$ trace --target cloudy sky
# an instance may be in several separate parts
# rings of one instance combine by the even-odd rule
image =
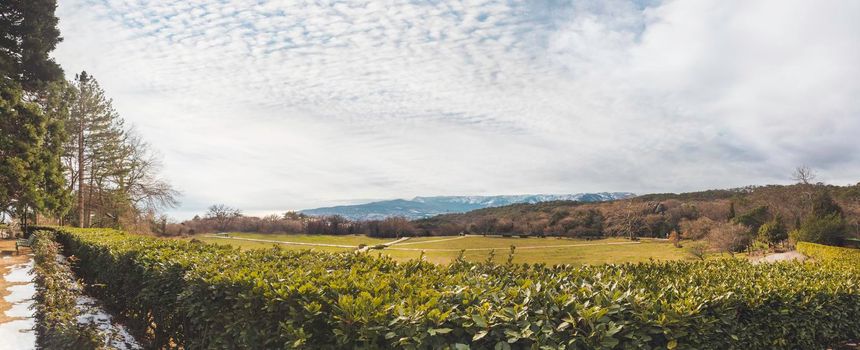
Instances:
[[[183,219],[216,202],[257,213],[420,195],[567,193],[599,191],[670,192],[788,182],[794,165],[808,164],[818,170],[821,180],[838,184],[857,183],[860,174],[860,1],[748,0],[678,1],[444,1],[152,0],[62,0],[57,11],[64,40],[54,54],[70,76],[84,69],[99,79],[120,113],[164,156],[164,174],[182,193],[182,206],[171,213]]]

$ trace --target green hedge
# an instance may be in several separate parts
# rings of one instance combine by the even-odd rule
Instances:
[[[700,262],[660,262],[582,267],[477,263],[458,260],[444,267],[418,261],[402,263],[365,254],[292,251],[277,249],[242,251],[220,246],[123,234],[117,231],[64,229],[59,235],[68,252],[80,259],[77,271],[87,282],[103,286],[93,292],[129,320],[127,324],[152,348],[301,348],[318,349],[353,348],[596,349],[769,349],[788,348],[822,349],[843,340],[860,338],[860,284],[858,266],[797,262],[755,265],[741,260],[729,259]]]
[[[92,325],[88,326],[78,324],[77,319],[80,313],[76,306],[77,297],[81,294],[80,288],[76,288],[74,276],[68,264],[57,260],[59,249],[57,244],[52,239],[52,234],[48,232],[36,231],[36,238],[32,246],[34,254],[34,266],[36,291],[35,302],[35,311],[37,343],[40,348],[47,349],[91,349],[102,348],[104,344],[99,339],[98,331]]]
[[[824,245],[806,242],[798,242],[796,245],[796,249],[802,253],[817,260],[844,265],[860,266],[860,249]]]

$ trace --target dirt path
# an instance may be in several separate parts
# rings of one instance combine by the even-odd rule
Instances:
[[[447,241],[459,240],[460,239],[466,238],[466,236],[458,236],[460,237],[448,238],[434,240],[422,241],[406,243],[397,243],[398,246],[410,245],[421,244],[433,243]]]
[[[767,255],[763,257],[757,257],[750,260],[755,264],[764,263],[772,263],[782,261],[791,261],[795,260],[800,261],[804,261],[809,258],[799,252],[795,251],[790,251],[783,253],[778,253]]]
[[[393,245],[409,240],[412,237],[403,237],[393,241],[392,241],[380,244],[383,248],[387,248]],[[359,253],[365,252],[370,250],[371,249],[375,247],[373,246],[369,246],[369,245],[357,249],[356,252]]]

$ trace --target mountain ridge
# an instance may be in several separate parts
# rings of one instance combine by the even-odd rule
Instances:
[[[339,215],[352,220],[374,220],[397,216],[401,216],[411,219],[421,219],[443,214],[461,213],[479,209],[523,203],[538,203],[552,201],[568,201],[595,202],[622,199],[637,196],[629,192],[598,192],[596,193],[557,194],[494,195],[490,196],[418,196],[411,199],[394,199],[360,204],[325,207],[301,210],[300,212],[312,216],[322,216]]]

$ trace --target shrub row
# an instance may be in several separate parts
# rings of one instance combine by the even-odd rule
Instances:
[[[59,251],[57,243],[52,240],[52,233],[38,230],[32,247],[35,262],[34,266],[36,291],[35,302],[35,311],[37,343],[40,349],[90,349],[103,348],[103,344],[99,339],[98,331],[92,326],[82,325],[76,321],[80,314],[76,303],[81,291],[75,282],[74,276],[68,264],[57,259]]]
[[[798,262],[754,265],[742,260],[729,259],[700,262],[653,262],[637,264],[589,266],[561,266],[473,263],[459,259],[444,267],[416,260],[404,263],[365,254],[292,251],[277,249],[242,251],[227,247],[122,234],[116,231],[64,229],[59,236],[69,253],[79,258],[78,273],[90,283],[103,286],[93,292],[131,322],[126,323],[152,348],[302,348],[325,349],[345,348],[568,349],[768,349],[791,348],[820,349],[843,340],[860,338],[860,281],[857,266]]]
[[[796,245],[796,249],[800,252],[819,261],[833,263],[841,265],[860,266],[860,249],[830,246],[806,242],[798,242]]]

